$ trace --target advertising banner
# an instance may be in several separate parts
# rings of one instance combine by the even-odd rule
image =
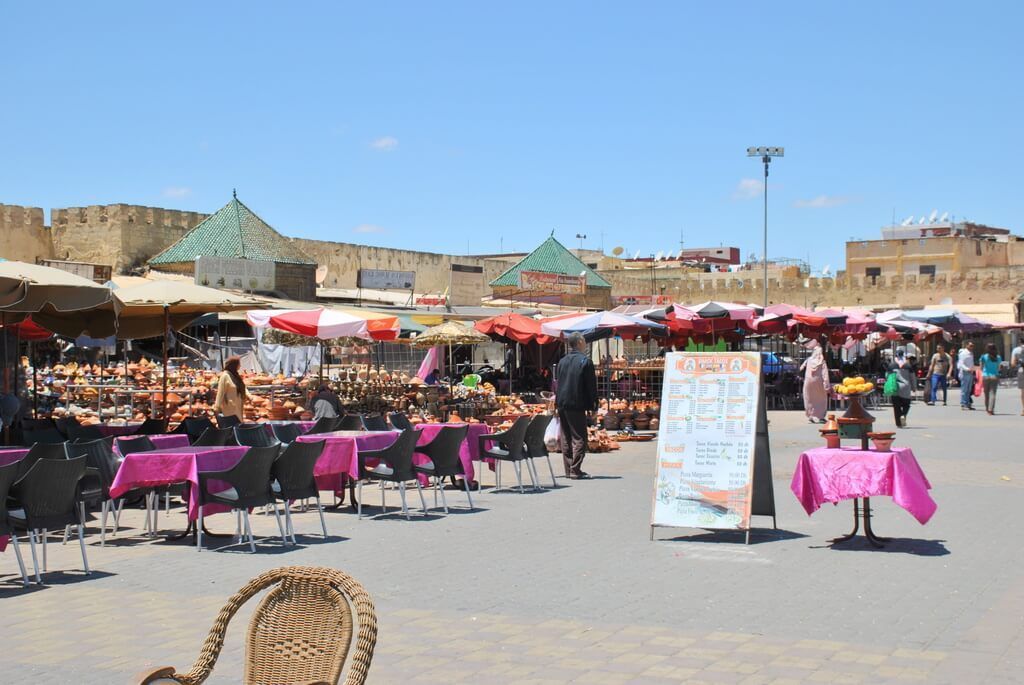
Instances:
[[[657,458],[657,471],[651,525],[656,526],[749,530],[750,523],[760,385],[760,355],[755,352],[679,352],[666,355]]]
[[[535,271],[521,271],[519,275],[519,283],[521,291],[545,294],[586,294],[586,275],[575,276]]]
[[[415,282],[415,272],[373,269],[359,269],[357,276],[357,287],[370,289],[385,290],[393,289],[398,290],[412,290]]]

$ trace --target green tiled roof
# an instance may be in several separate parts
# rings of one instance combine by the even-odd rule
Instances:
[[[575,255],[552,236],[489,284],[493,287],[510,286],[519,286],[519,275],[521,271],[534,271],[567,275],[579,275],[582,270],[586,272],[587,287],[601,287],[610,288],[611,284],[584,263]]]
[[[229,203],[203,221],[178,241],[151,259],[149,263],[154,265],[174,263],[193,262],[198,256],[210,256],[244,258],[260,261],[270,261],[299,264],[316,264],[313,260],[289,240],[276,231],[234,196]]]

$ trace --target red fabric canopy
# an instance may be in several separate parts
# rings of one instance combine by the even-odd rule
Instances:
[[[507,313],[476,322],[474,326],[476,330],[493,338],[524,344],[535,342],[542,345],[557,342],[557,338],[546,335],[541,332],[541,322],[530,317],[513,313]]]
[[[53,336],[53,333],[36,323],[30,318],[25,318],[21,322],[14,324],[9,324],[8,329],[21,340],[33,342],[47,340]]]

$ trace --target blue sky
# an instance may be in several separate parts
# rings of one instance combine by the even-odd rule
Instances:
[[[585,246],[648,254],[687,246],[736,245],[747,255],[761,252],[760,165],[744,155],[749,145],[785,145],[786,157],[771,167],[769,255],[811,260],[815,268],[841,265],[845,239],[877,237],[883,223],[934,210],[1024,232],[1022,81],[1021,5],[1017,3],[866,2],[632,3],[575,2],[459,3],[166,3],[7,3],[0,13],[5,29],[0,58],[0,202],[50,207],[123,202],[211,212],[229,200],[231,190],[281,232],[291,235],[454,253],[531,249],[551,232],[572,247],[577,233],[586,233]]]

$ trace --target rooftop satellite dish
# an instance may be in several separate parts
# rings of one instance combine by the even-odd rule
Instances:
[[[637,259],[639,258],[640,254],[640,250],[637,250],[634,255],[632,259],[636,260]]]
[[[948,212],[944,212],[939,219],[939,222],[942,223],[947,221],[949,214]]]
[[[616,246],[612,251],[612,254],[617,257],[623,254],[624,250],[624,248],[620,246]]]
[[[327,266],[318,266],[315,273],[315,280],[318,287],[322,287],[325,281],[328,274],[328,270]]]
[[[664,254],[660,251],[654,256],[654,260],[657,261],[662,259],[662,254]]]
[[[831,273],[831,269],[830,265],[826,265],[822,270],[822,276],[825,277],[829,277]]]
[[[938,214],[937,210],[933,210],[929,217],[928,222],[930,224],[935,223]]]
[[[919,225],[924,225],[926,222],[926,217],[922,216],[919,221],[918,224]]]
[[[901,224],[901,226],[909,226],[913,224],[914,220],[914,219],[913,215],[911,215],[905,219]]]

